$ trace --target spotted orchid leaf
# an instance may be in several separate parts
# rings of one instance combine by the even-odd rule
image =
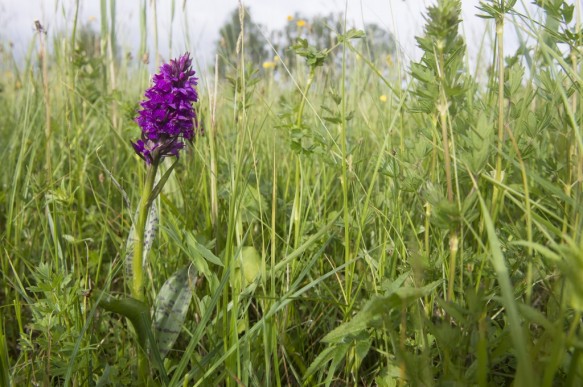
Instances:
[[[157,296],[155,303],[155,310],[153,323],[159,350],[161,357],[164,358],[173,346],[180,333],[192,299],[192,285],[195,281],[196,273],[196,269],[191,266],[177,271],[164,283]]]

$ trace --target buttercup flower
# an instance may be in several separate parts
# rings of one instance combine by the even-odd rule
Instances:
[[[196,113],[192,105],[199,100],[195,87],[198,79],[194,76],[195,72],[191,67],[191,59],[188,52],[184,55],[161,66],[159,73],[153,76],[153,84],[145,93],[146,99],[140,103],[142,108],[138,113],[136,121],[142,130],[141,138],[132,145],[137,154],[149,164],[160,162],[162,158],[170,156],[178,156],[179,151],[184,147],[184,139],[190,141],[194,138],[195,128],[198,127]]]
[[[263,61],[262,67],[267,70],[268,69],[272,69],[276,67],[276,63],[273,61],[265,61],[264,63]]]

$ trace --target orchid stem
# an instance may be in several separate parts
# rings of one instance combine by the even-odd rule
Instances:
[[[147,174],[145,184],[143,189],[138,212],[138,217],[135,229],[134,248],[134,253],[132,263],[133,282],[132,283],[132,296],[139,301],[144,301],[143,261],[144,241],[145,228],[148,214],[151,204],[150,196],[151,196],[158,167],[158,163],[154,162],[147,166]]]
[[[158,163],[154,162],[147,165],[147,174],[139,206],[137,222],[135,226],[134,253],[132,263],[132,297],[139,301],[144,302],[143,260],[144,248],[144,242],[145,228],[149,211],[151,204],[151,196],[158,167]],[[140,339],[138,351],[138,376],[141,382],[147,381],[149,371],[147,355]]]

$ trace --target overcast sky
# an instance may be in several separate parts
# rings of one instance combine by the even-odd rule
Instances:
[[[361,27],[363,23],[373,22],[397,36],[402,53],[409,59],[417,60],[420,54],[413,37],[422,33],[426,6],[436,2],[428,0],[244,0],[243,4],[250,7],[253,20],[271,29],[279,28],[288,23],[287,16],[299,12],[306,15],[325,14],[347,10],[350,26]],[[157,0],[159,51],[164,59],[186,50],[191,51],[199,63],[209,63],[213,57],[213,48],[217,39],[219,29],[227,19],[229,13],[238,6],[238,0],[176,0],[174,23],[170,21],[172,0]],[[0,42],[12,41],[15,45],[14,49],[17,56],[23,56],[34,34],[33,23],[37,19],[52,32],[70,27],[75,12],[75,0],[0,0]],[[138,52],[140,29],[139,10],[143,0],[116,0],[116,28],[118,35],[118,42],[125,51]],[[463,0],[463,17],[462,32],[466,37],[470,58],[475,57],[482,38],[486,36],[486,47],[491,45],[489,39],[493,28],[482,19],[476,17],[478,0]],[[100,24],[100,0],[80,0],[80,23],[90,24],[98,31]],[[516,40],[512,33],[507,33],[506,52],[511,52],[517,48]],[[148,0],[148,27],[153,28],[152,0]],[[173,36],[173,52],[169,52],[169,38],[171,24]],[[149,36],[149,50],[153,51],[152,32]],[[186,47],[186,34],[190,35],[191,47]]]

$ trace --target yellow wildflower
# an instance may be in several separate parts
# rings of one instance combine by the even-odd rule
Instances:
[[[306,21],[304,20],[298,20],[296,23],[297,27],[301,28],[305,26],[306,25]]]
[[[281,61],[281,59],[279,55],[275,55],[273,59],[274,63],[275,61],[276,63]]]
[[[387,96],[383,94],[383,96],[382,94],[379,98],[380,101],[384,103],[385,102],[386,102],[388,98],[387,97]]]
[[[275,68],[276,64],[275,62],[271,61],[265,61],[264,63],[263,61],[262,67],[265,69],[271,69]]]
[[[288,15],[287,17],[287,21],[289,22],[293,21],[294,17],[292,15]]]

